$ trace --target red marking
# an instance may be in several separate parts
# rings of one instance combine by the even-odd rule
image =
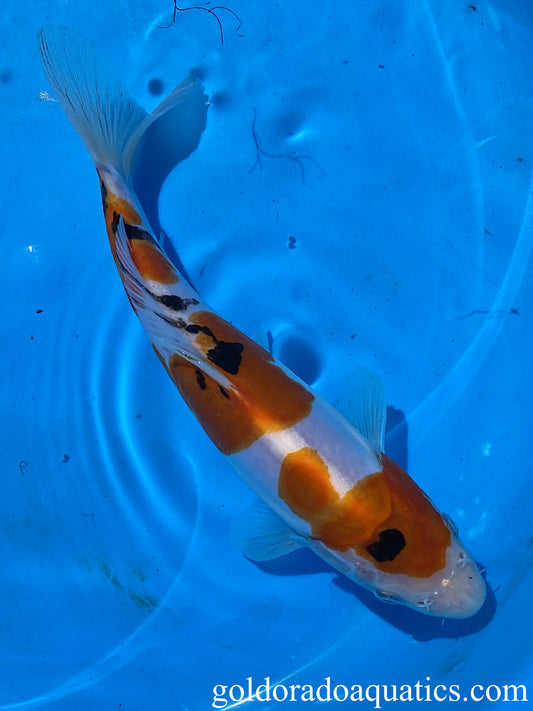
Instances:
[[[229,342],[242,344],[242,356],[235,374],[227,372],[213,364],[224,376],[230,385],[227,389],[220,388],[217,381],[201,370],[201,366],[189,362],[176,354],[169,359],[168,369],[181,394],[215,444],[224,454],[229,455],[246,449],[265,434],[284,430],[296,424],[310,413],[314,398],[313,394],[283,371],[274,361],[269,353],[230,324],[211,312],[196,312],[190,316],[190,323],[203,327],[212,333],[217,342]],[[214,338],[203,331],[195,336],[196,343],[206,355],[215,347]]]
[[[450,531],[426,495],[400,467],[383,454],[383,470],[362,478],[341,498],[332,485],[327,466],[316,450],[304,448],[286,456],[282,463],[278,489],[279,496],[294,513],[311,525],[313,536],[333,550],[346,551],[352,548],[360,556],[369,560],[380,570],[390,573],[400,573],[418,578],[429,577],[445,567],[447,549],[451,541]],[[379,534],[386,529],[397,529],[405,538],[405,546],[391,561],[377,562],[367,548],[379,538]]]
[[[143,279],[155,281],[164,284],[172,284],[177,282],[179,278],[172,264],[157,246],[145,240],[131,239],[129,242],[132,254],[132,258]]]

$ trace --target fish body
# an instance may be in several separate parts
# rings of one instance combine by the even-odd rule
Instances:
[[[267,560],[305,545],[353,581],[374,591],[378,596],[403,603],[424,613],[453,618],[467,617],[478,611],[485,600],[485,585],[477,566],[451,526],[407,473],[383,453],[386,405],[382,381],[362,367],[352,374],[358,394],[356,422],[350,423],[301,380],[273,358],[270,353],[212,310],[172,263],[153,232],[132,186],[131,174],[139,141],[153,122],[179,104],[186,104],[204,125],[208,102],[200,82],[188,77],[151,114],[147,114],[112,77],[96,55],[93,44],[68,30],[53,27],[42,29],[39,38],[40,60],[58,99],[92,155],[100,180],[105,223],[113,257],[128,297],[166,371],[213,442],[259,497],[233,528],[233,538],[250,559]]]

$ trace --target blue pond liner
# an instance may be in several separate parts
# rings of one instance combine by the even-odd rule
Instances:
[[[202,710],[212,708],[214,685],[281,684],[383,685],[420,684],[456,687],[468,699],[472,685],[494,685],[483,700],[462,706],[500,708],[506,684],[532,684],[531,606],[532,560],[531,283],[533,139],[533,15],[529,1],[445,2],[233,2],[215,15],[199,9],[175,13],[167,0],[78,3],[9,0],[4,4],[0,61],[3,265],[1,401],[2,543],[0,709]],[[489,597],[482,611],[470,620],[445,622],[378,601],[306,551],[264,564],[250,563],[229,541],[230,522],[254,497],[203,433],[163,371],[126,300],[106,242],[98,185],[91,160],[52,96],[38,64],[35,35],[45,22],[68,25],[99,41],[140,102],[150,110],[191,70],[203,79],[212,104],[198,148],[174,169],[164,165],[152,181],[136,176],[152,214],[196,287],[218,312],[263,344],[345,413],[350,411],[350,371],[364,364],[383,378],[389,395],[388,450],[454,521],[476,560],[486,569]],[[312,703],[251,699],[243,708],[308,708]],[[179,149],[185,126],[158,137]],[[330,701],[331,706],[374,708],[373,691],[366,702]],[[234,707],[228,688],[218,701]],[[173,151],[160,142],[161,161]],[[438,708],[456,705],[451,695]]]

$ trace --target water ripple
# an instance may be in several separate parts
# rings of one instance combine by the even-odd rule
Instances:
[[[52,690],[0,706],[1,710],[31,708],[56,700],[98,681],[131,658],[159,634],[169,615],[185,614],[183,574],[196,543],[199,515],[197,465],[187,446],[161,447],[162,442],[175,442],[179,410],[189,416],[156,359],[119,286],[117,277],[96,264],[77,279],[57,320],[56,331],[50,330],[44,346],[51,366],[43,370],[39,388],[38,421],[56,423],[49,430],[42,463],[48,473],[45,485],[48,496],[53,496],[53,512],[43,511],[35,521],[36,530],[53,527],[54,557],[68,566],[70,577],[80,582],[70,594],[61,585],[61,592],[53,586],[54,605],[49,608],[48,623],[60,631],[66,624],[65,641],[98,631],[98,642],[92,646],[101,656],[77,672],[74,665],[57,666],[70,678],[63,680],[59,671],[48,675],[48,682],[34,678],[34,686],[53,684]],[[72,649],[71,657],[83,665],[84,656]],[[41,613],[28,603],[27,616]],[[47,639],[47,622],[37,624]],[[93,599],[103,606],[97,613]],[[87,309],[92,310],[93,318],[87,320]],[[117,622],[111,626],[109,622],[114,615]]]

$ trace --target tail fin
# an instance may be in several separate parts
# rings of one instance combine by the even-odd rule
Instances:
[[[207,107],[207,101],[201,84],[192,78],[185,79],[150,115],[132,99],[128,92],[114,76],[113,72],[97,55],[94,43],[71,30],[63,27],[47,26],[39,31],[39,53],[44,72],[55,92],[59,102],[88,149],[96,165],[112,166],[126,175],[132,172],[137,147],[146,130],[159,117],[183,101],[202,102]]]

